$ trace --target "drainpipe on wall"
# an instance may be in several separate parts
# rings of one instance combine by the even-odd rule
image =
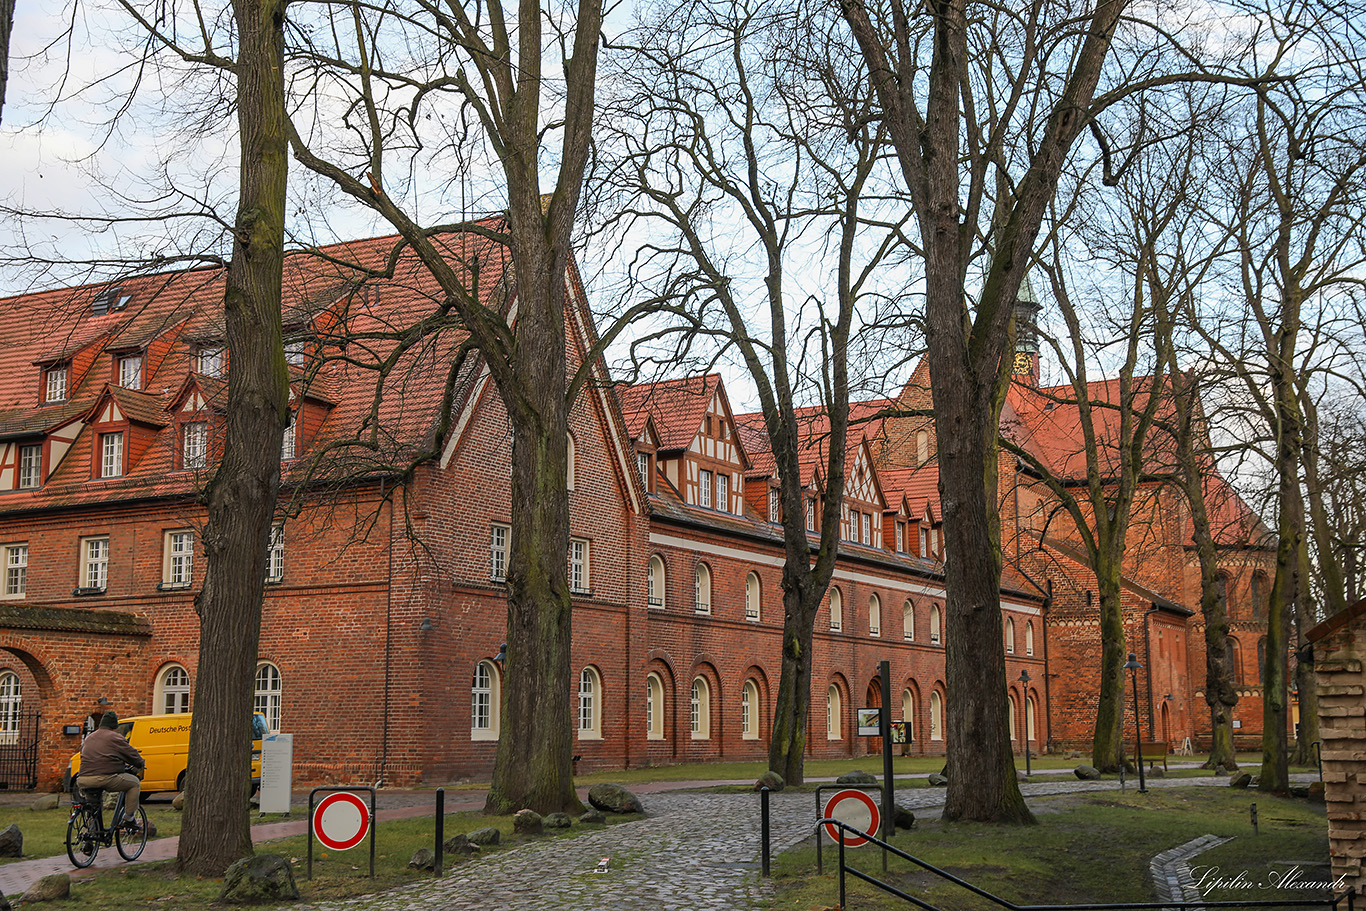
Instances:
[[[389,741],[391,672],[392,603],[393,585],[393,504],[391,499],[388,503],[389,518],[386,593],[386,608],[382,729],[382,742],[380,764],[380,772],[376,787],[382,787],[385,783],[387,772],[387,757]],[[381,504],[385,503],[385,479],[381,478],[380,492]]]
[[[1044,670],[1043,677],[1045,705],[1045,721],[1047,728],[1047,741],[1049,752],[1053,752],[1054,746],[1051,729],[1052,712],[1051,693],[1051,674],[1049,670],[1049,638],[1048,614],[1052,604],[1053,596],[1053,580],[1049,578],[1046,582],[1047,593],[1043,602],[1041,623],[1043,634],[1043,648]]]
[[[1145,642],[1145,672],[1147,687],[1147,701],[1148,729],[1150,737],[1155,740],[1154,731],[1153,674],[1151,654],[1151,638],[1148,617],[1160,609],[1156,603],[1150,601],[1150,607],[1144,614],[1142,618]]]

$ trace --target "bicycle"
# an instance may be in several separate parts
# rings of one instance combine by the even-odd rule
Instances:
[[[103,789],[82,789],[72,780],[72,809],[66,836],[66,846],[69,859],[78,868],[86,868],[94,862],[100,847],[115,845],[123,860],[132,861],[141,856],[147,841],[147,820],[145,810],[139,805],[136,817],[124,818],[126,792],[120,792],[113,812],[113,825],[106,829],[103,820]]]

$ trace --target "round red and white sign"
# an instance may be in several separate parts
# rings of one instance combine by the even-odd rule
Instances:
[[[359,795],[349,792],[335,792],[323,798],[316,806],[313,813],[313,829],[317,838],[325,847],[338,851],[350,849],[361,843],[368,833],[371,821],[369,807]]]
[[[877,835],[880,823],[879,807],[866,792],[854,789],[846,789],[834,793],[828,800],[824,809],[824,818],[838,820],[866,835],[858,835],[829,823],[825,823],[825,828],[830,837],[837,842],[842,840],[847,847],[858,847],[868,843],[867,835]]]

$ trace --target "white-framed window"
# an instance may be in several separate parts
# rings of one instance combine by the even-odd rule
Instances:
[[[158,675],[156,679],[154,706],[154,714],[174,714],[190,712],[190,678],[185,668],[179,664],[173,663],[165,666]]]
[[[829,598],[830,612],[830,625],[829,627],[831,631],[838,631],[842,630],[842,592],[836,587],[831,587]]]
[[[940,551],[939,538],[939,529],[932,526],[929,530],[929,537],[931,554],[937,557]]]
[[[911,600],[908,599],[903,602],[903,639],[910,641],[914,641],[915,637],[915,625],[914,606]]]
[[[141,389],[142,383],[143,357],[139,354],[118,357],[118,386],[133,389]]]
[[[770,523],[775,524],[779,524],[781,520],[781,508],[780,493],[778,488],[770,487],[768,491],[768,518]]]
[[[566,441],[566,489],[571,491],[575,489],[576,470],[576,447],[574,438],[572,434],[568,434]]]
[[[1005,623],[1004,631],[1005,641],[1005,654],[1015,654],[1015,627],[1013,618],[1007,617]]]
[[[22,706],[22,695],[21,682],[17,674],[9,671],[0,673],[0,744],[10,745],[18,743],[20,732],[20,714]]]
[[[196,357],[196,368],[198,373],[204,376],[216,378],[220,378],[224,375],[225,357],[225,349],[220,346],[200,347]]]
[[[929,620],[930,632],[930,644],[937,645],[941,644],[942,639],[941,632],[941,620],[940,611],[938,605],[931,605]]]
[[[815,501],[813,497],[806,500],[805,519],[805,527],[807,531],[813,531],[815,528]]]
[[[163,587],[187,587],[193,582],[193,554],[195,534],[192,530],[168,531],[165,536],[165,559],[163,571]]]
[[[1018,707],[1016,697],[1012,691],[1007,694],[1008,700],[1008,708],[1010,740],[1012,743],[1018,741],[1018,732],[1017,715]]]
[[[278,733],[281,729],[282,687],[282,676],[277,666],[269,662],[261,662],[257,668],[254,684],[254,712],[264,715],[269,733]]]
[[[931,692],[930,703],[930,741],[943,741],[943,709],[942,698],[937,690]]]
[[[759,739],[759,719],[758,715],[759,697],[758,687],[754,679],[747,679],[744,684],[741,694],[741,731],[742,739],[751,740]]]
[[[746,576],[745,590],[746,594],[745,607],[745,613],[746,619],[756,621],[760,619],[761,607],[761,586],[758,574],[751,572]]]
[[[662,740],[664,736],[663,723],[663,687],[662,680],[657,673],[652,672],[647,675],[646,688],[646,727],[648,740]]]
[[[647,603],[650,608],[663,609],[665,605],[665,592],[666,570],[663,559],[658,554],[652,555],[647,565]]]
[[[7,598],[23,598],[26,594],[28,559],[29,547],[27,543],[19,543],[4,546],[4,581],[3,596]]]
[[[841,694],[837,685],[831,684],[827,691],[826,716],[827,740],[842,740],[842,701]]]
[[[692,680],[690,700],[690,712],[691,740],[705,740],[710,738],[710,687],[708,682],[703,676],[697,676]]]
[[[895,546],[898,553],[905,553],[905,534],[906,528],[904,522],[898,521],[895,524]]]
[[[649,453],[643,452],[636,452],[637,469],[647,491],[650,489],[650,457]]]
[[[695,598],[694,609],[697,614],[711,614],[711,574],[709,566],[705,563],[698,563],[695,572]]]
[[[881,615],[880,614],[880,598],[875,594],[871,594],[869,600],[869,636],[880,636]]]
[[[717,492],[716,495],[716,508],[721,511],[726,512],[730,512],[729,494],[729,474],[719,472],[716,477]]]
[[[861,513],[861,543],[869,546],[872,542],[871,533],[871,521],[872,517],[870,513]]]
[[[601,679],[596,669],[591,666],[583,668],[580,676],[578,695],[578,739],[601,739]]]
[[[569,547],[569,580],[571,592],[585,594],[591,592],[590,572],[589,541],[582,539],[571,539]]]
[[[190,422],[183,425],[182,434],[182,468],[189,470],[196,470],[206,468],[208,459],[208,422]]]
[[[41,486],[41,457],[42,449],[41,444],[26,444],[19,447],[19,469],[17,481],[18,489],[34,489]]]
[[[1027,746],[1029,742],[1036,740],[1035,726],[1036,720],[1036,705],[1034,696],[1031,694],[1026,697],[1025,704],[1025,722]]]
[[[923,524],[919,526],[919,555],[923,558],[930,558],[929,546],[928,527]]]
[[[289,416],[282,435],[281,456],[282,461],[292,460],[296,457],[297,437],[297,410],[292,410]]]
[[[284,573],[284,549],[283,524],[277,523],[272,526],[268,547],[266,583],[278,583],[283,581]]]
[[[907,744],[915,742],[916,704],[914,692],[908,687],[903,690],[901,697],[902,717],[905,727]]]
[[[510,526],[502,523],[493,523],[490,527],[490,579],[494,582],[502,582],[506,581],[510,535]]]
[[[289,365],[300,368],[306,368],[309,363],[309,347],[307,341],[298,340],[289,342],[284,345],[285,360]]]
[[[101,456],[100,477],[107,478],[123,476],[124,470],[124,433],[120,432],[106,433],[100,435],[101,447]]]
[[[48,403],[58,402],[66,400],[68,392],[68,384],[69,368],[67,364],[60,364],[49,367],[45,372],[45,387],[44,401]]]
[[[699,473],[699,506],[710,508],[712,505],[712,495],[713,473],[711,470],[703,469]]]
[[[1034,656],[1034,627],[1032,621],[1026,621],[1025,634],[1025,652],[1027,656]]]
[[[109,553],[109,538],[106,536],[82,538],[81,547],[82,565],[79,587],[91,591],[103,591],[107,589]]]
[[[471,693],[471,740],[497,740],[499,733],[500,681],[499,670],[492,661],[485,660],[479,662],[474,670]]]

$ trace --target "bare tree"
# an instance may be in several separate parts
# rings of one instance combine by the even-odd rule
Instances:
[[[842,0],[841,9],[861,49],[914,209],[926,266],[925,314],[943,496],[948,600],[948,747],[951,775],[944,816],[951,819],[1031,821],[1016,783],[1002,690],[1006,687],[999,596],[1001,557],[996,499],[998,421],[1011,370],[1010,329],[1016,299],[1065,162],[1083,131],[1091,126],[1104,159],[1112,150],[1095,117],[1123,98],[1186,79],[1163,53],[1178,34],[1125,17],[1124,0],[1107,0],[1083,6],[1040,0],[1012,9],[970,0],[936,0],[922,7],[899,0]],[[980,290],[969,295],[967,276],[989,223],[991,257]],[[1113,41],[1123,21],[1127,54],[1107,75]],[[1106,653],[1102,678],[1115,678],[1121,657]]]
[[[654,6],[624,41],[631,46],[612,78],[618,92],[604,120],[613,151],[603,180],[625,199],[616,220],[624,232],[643,230],[650,239],[632,260],[631,279],[652,306],[664,307],[669,322],[635,346],[642,354],[663,337],[677,336],[665,359],[672,363],[693,346],[739,360],[758,393],[764,434],[777,466],[785,558],[782,581],[784,612],[782,659],[768,762],[790,785],[802,783],[815,620],[836,563],[845,483],[846,442],[850,431],[850,355],[862,320],[871,319],[874,269],[896,240],[897,224],[875,224],[879,180],[887,179],[883,136],[874,123],[837,23],[816,4],[710,0],[685,0]],[[822,479],[819,540],[813,545],[807,533],[803,462],[819,450]],[[820,277],[809,291],[801,286],[813,273]]]
[[[0,114],[2,114],[6,94],[9,71],[9,57],[10,45],[15,9],[15,0],[0,0]]]
[[[295,61],[313,75],[316,89],[306,101],[312,125],[290,127],[295,159],[394,227],[446,294],[445,306],[460,319],[491,373],[514,430],[506,669],[502,711],[519,723],[502,727],[486,810],[503,814],[526,806],[545,812],[580,807],[572,782],[570,687],[571,603],[568,579],[567,420],[569,406],[590,377],[592,357],[569,378],[565,329],[566,277],[592,127],[602,9],[601,0],[579,0],[572,11],[545,10],[527,0],[510,7],[494,0],[318,5],[319,22]],[[507,212],[500,226],[435,224],[421,216],[409,179],[425,166],[420,155],[429,141],[441,152],[452,152],[471,121],[494,157]],[[445,228],[487,235],[508,251],[515,283],[492,301],[471,291],[468,270],[450,262],[434,235]],[[345,112],[338,130],[329,115],[339,94]],[[549,168],[556,176],[543,191],[543,173]],[[437,163],[458,168],[458,154]]]

